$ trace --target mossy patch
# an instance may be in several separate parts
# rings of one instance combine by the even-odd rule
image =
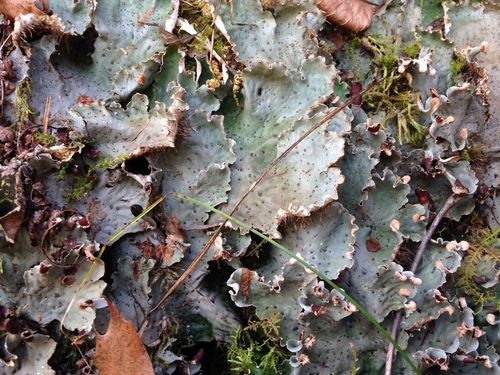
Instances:
[[[107,158],[100,155],[96,164],[94,164],[90,161],[84,160],[80,163],[76,163],[72,160],[62,163],[59,171],[56,176],[56,180],[59,181],[65,180],[68,187],[67,189],[63,189],[65,193],[65,200],[68,202],[80,200],[83,197],[92,189],[97,181],[97,177],[96,173],[99,169],[112,167],[126,160],[128,156],[127,154],[120,154],[114,158]]]
[[[495,292],[490,289],[484,287],[483,281],[490,281],[484,279],[481,273],[482,263],[487,262],[492,265],[500,263],[500,246],[498,238],[500,235],[500,229],[493,231],[488,228],[482,228],[473,226],[474,234],[468,241],[470,245],[469,249],[460,267],[457,272],[458,279],[455,285],[463,289],[481,309],[486,303],[495,303],[497,310],[500,310],[500,303]]]
[[[268,319],[258,320],[250,320],[248,326],[242,329],[241,327],[231,336],[233,341],[227,348],[227,360],[230,366],[230,374],[242,374],[246,373],[257,374],[272,374],[279,373],[279,368],[284,359],[285,355],[280,347],[276,344],[279,340],[279,326],[278,326],[280,319],[278,312]]]
[[[353,59],[355,66],[355,79],[361,81],[372,72],[375,79],[382,80],[367,94],[363,97],[364,107],[369,110],[376,113],[381,112],[385,114],[381,122],[383,129],[390,120],[396,124],[398,142],[402,144],[404,141],[417,146],[422,145],[426,132],[426,128],[418,122],[421,114],[417,104],[417,95],[412,88],[407,75],[398,72],[399,62],[403,56],[407,58],[417,58],[421,50],[420,41],[417,37],[414,41],[402,45],[395,36],[383,37],[376,35],[372,35],[362,38],[356,37],[351,42],[349,48],[349,54]],[[361,48],[373,54],[370,66],[362,71],[355,57],[354,49]]]
[[[31,95],[31,83],[30,79],[23,79],[18,85],[15,90],[14,113],[16,118],[18,122],[22,124],[35,113],[30,109],[29,104],[29,99]]]

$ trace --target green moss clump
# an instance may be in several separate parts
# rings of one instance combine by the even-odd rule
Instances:
[[[22,125],[30,116],[34,114],[29,107],[29,100],[31,93],[31,81],[28,79],[23,79],[18,85],[15,90],[14,112],[17,120]]]
[[[463,67],[466,62],[466,58],[464,57],[459,57],[455,58],[450,61],[451,71],[454,78],[460,74]]]
[[[371,50],[374,55],[373,63],[375,64],[378,69],[382,71],[382,77],[386,77],[395,69],[397,69],[397,64],[399,59],[398,52],[399,54],[398,41],[395,37],[386,37],[384,38],[378,35],[372,35],[367,37],[364,46]]]
[[[424,141],[426,133],[426,127],[418,123],[421,113],[417,104],[417,95],[413,91],[404,77],[399,75],[395,76],[390,76],[376,86],[367,94],[363,98],[365,106],[376,112],[385,111],[385,116],[380,123],[383,128],[389,120],[395,119],[399,143],[403,145],[403,139],[410,144],[417,146],[421,146]]]
[[[47,146],[50,147],[54,146],[56,143],[56,138],[52,135],[48,134],[44,134],[40,132],[38,132],[33,134],[33,138],[37,140],[42,144]]]
[[[88,192],[92,189],[96,181],[95,177],[88,178],[85,176],[74,176],[71,180],[71,184],[72,188],[66,193],[65,199],[68,203],[72,201],[79,201],[82,197],[86,196]]]
[[[82,162],[83,167],[77,169],[77,171],[71,171],[72,167],[75,167],[75,163],[72,161],[63,162],[57,175],[55,180],[60,181],[64,179],[68,182],[66,184],[69,188],[69,190],[63,189],[66,193],[65,199],[68,203],[75,200],[79,200],[87,194],[94,186],[97,181],[97,177],[96,173],[99,169],[112,167],[118,163],[122,162],[128,158],[128,154],[120,154],[113,158],[105,158],[100,156],[98,161],[95,165],[87,161]]]
[[[59,181],[63,179],[66,174],[69,167],[71,163],[70,161],[65,161],[67,162],[62,162],[60,167],[59,171],[56,176],[56,181]]]
[[[198,29],[204,28],[202,32],[193,39],[187,46],[189,49],[206,54],[205,43],[207,41],[211,41],[213,33],[214,35],[214,43],[212,46],[213,50],[222,56],[225,45],[223,36],[217,30],[212,27],[212,11],[208,2],[201,0],[196,0],[191,2],[181,2],[180,14],[183,18],[187,19],[191,24],[196,25]],[[185,35],[180,35],[181,37]]]
[[[267,319],[261,320],[251,320],[248,326],[243,329],[241,327],[231,336],[233,343],[227,347],[227,360],[229,364],[231,374],[258,374],[262,375],[279,373],[278,367],[283,361],[285,356],[281,349],[274,343],[278,340],[279,330],[279,312]]]
[[[385,128],[387,121],[394,121],[397,129],[399,143],[401,144],[405,141],[415,146],[422,146],[426,133],[426,127],[418,122],[421,115],[417,102],[417,95],[408,81],[407,76],[398,72],[400,56],[404,53],[409,57],[418,57],[421,48],[419,39],[401,46],[395,36],[383,37],[374,35],[363,38],[361,45],[374,54],[370,68],[375,72],[375,79],[384,79],[363,97],[364,106],[376,113],[384,111],[385,115],[381,122],[381,126]],[[359,46],[359,41],[355,37],[352,46]]]
[[[485,147],[483,145],[479,144],[472,143],[468,148],[463,150],[462,153],[462,158],[467,161],[471,162],[483,160],[484,158],[485,151]]]
[[[233,97],[238,106],[238,93],[241,87],[241,80],[238,74],[244,67],[237,60],[237,54],[232,50],[233,46],[217,28],[213,27],[213,19],[214,15],[211,7],[209,3],[203,0],[195,0],[191,2],[181,2],[180,11],[180,16],[189,21],[189,23],[195,25],[196,29],[201,31],[190,42],[186,44],[186,49],[190,51],[186,55],[185,66],[187,71],[195,71],[198,63],[194,57],[208,57],[209,68],[212,73],[212,77],[203,77],[207,86],[212,90],[231,85],[233,86]],[[227,68],[234,78],[226,83],[223,76],[221,62],[219,58],[213,58],[215,54],[221,57]],[[182,38],[185,32],[179,30],[179,37]]]
[[[420,42],[421,38],[419,37],[412,42],[410,43],[405,43],[401,49],[402,52],[406,53],[406,55],[410,58],[416,58],[419,56],[421,48]]]
[[[96,181],[96,176],[87,172],[73,171],[75,165],[72,160],[62,163],[59,171],[56,176],[56,181],[66,180],[65,186],[69,188],[60,190],[65,191],[65,199],[67,203],[75,200],[78,201],[88,193],[93,187]]]
[[[11,197],[13,187],[11,186],[10,181],[8,178],[3,178],[0,182],[0,205],[6,204],[9,205],[14,203],[13,198],[13,194]]]
[[[500,261],[500,248],[498,238],[500,235],[500,229],[492,231],[488,228],[479,228],[475,225],[474,230],[475,232],[473,237],[469,239],[469,249],[460,267],[457,271],[458,278],[456,283],[457,287],[462,288],[481,309],[487,303],[494,303],[500,311],[500,303],[495,292],[488,289],[477,283],[473,278],[479,276],[480,263],[484,262],[485,257],[489,258],[492,264],[498,264]]]
[[[92,173],[100,169],[105,168],[110,168],[126,160],[129,156],[130,155],[125,153],[121,153],[116,156],[117,157],[111,158],[107,158],[100,156],[99,155],[99,160],[97,164],[95,166],[89,165],[89,171]]]
[[[348,48],[348,54],[349,58],[354,64],[354,71],[355,79],[359,81],[361,81],[362,80],[363,72],[361,71],[360,64],[359,60],[356,55],[355,52],[357,49],[361,48],[362,44],[362,40],[361,38],[356,36],[350,42]]]

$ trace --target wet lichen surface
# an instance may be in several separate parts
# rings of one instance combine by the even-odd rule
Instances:
[[[498,300],[500,211],[496,192],[500,182],[498,112],[500,89],[496,70],[499,35],[493,26],[500,21],[500,7],[485,1],[380,1],[370,6],[371,24],[365,31],[345,20],[351,31],[328,19],[313,1],[145,2],[127,0],[68,4],[58,0],[31,10],[2,23],[0,161],[0,267],[1,373],[75,374],[104,372],[94,362],[95,337],[108,326],[104,296],[136,327],[157,374],[227,373],[232,374],[415,374],[499,374],[500,304]],[[385,330],[395,330],[395,340],[408,358],[397,351],[388,357],[389,341],[365,314]],[[218,231],[223,217],[181,196],[186,195],[245,223],[231,222]],[[269,241],[274,240],[324,275],[324,280]],[[159,307],[164,295],[196,259],[192,272]],[[316,125],[317,129],[302,140],[301,136]],[[134,221],[148,206],[152,211]],[[346,294],[364,308],[361,312]],[[213,245],[204,249],[215,232]],[[353,104],[339,109],[349,99]]]

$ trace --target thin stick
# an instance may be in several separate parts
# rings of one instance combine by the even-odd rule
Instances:
[[[51,102],[51,96],[48,96],[46,100],[46,104],[45,109],[43,120],[43,135],[47,135],[48,128],[48,124],[50,112]]]
[[[215,223],[209,224],[194,226],[182,227],[182,230],[186,231],[195,230],[203,230],[215,228],[223,224],[221,223],[223,222],[219,222]]]
[[[442,207],[432,222],[420,244],[411,266],[410,271],[415,274],[424,252],[429,242],[437,227],[445,215],[463,196],[458,194],[453,193],[447,200]],[[389,343],[386,356],[386,362],[384,375],[390,375],[391,373],[394,350],[395,349],[393,344]],[[391,337],[396,341],[398,330],[402,316],[402,310],[400,310],[396,313],[391,330]]]
[[[234,206],[230,211],[229,216],[233,215],[243,201],[263,179],[270,170],[283,159],[300,143],[308,136],[322,125],[328,122],[356,99],[371,90],[376,84],[380,83],[381,79],[371,84],[359,93],[351,97],[320,120],[312,127],[308,130],[296,141],[290,146],[268,166],[251,186]],[[200,262],[206,254],[228,221],[226,218],[213,234],[202,250],[176,282],[153,308],[149,312],[146,319],[140,327],[139,334],[141,336],[145,329],[148,323],[148,317],[162,305],[166,300],[184,281]]]
[[[419,247],[417,252],[412,263],[410,270],[413,273],[415,273],[417,269],[423,254],[428,244],[437,227],[445,215],[463,196],[458,194],[453,193],[447,200],[442,207],[431,224]]]

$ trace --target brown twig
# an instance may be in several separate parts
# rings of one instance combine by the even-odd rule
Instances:
[[[308,136],[322,125],[326,123],[348,106],[356,99],[371,90],[375,85],[380,83],[383,79],[375,81],[359,93],[351,97],[320,120],[308,130],[296,141],[290,146],[267,167],[234,206],[229,213],[231,217],[245,199],[262,180],[270,170],[282,160],[300,143]],[[178,288],[201,261],[215,241],[228,221],[226,218],[213,234],[207,243],[185,271],[155,306],[151,309],[139,330],[139,335],[142,335],[148,323],[148,317],[162,305],[171,294]]]
[[[207,224],[203,225],[191,226],[182,227],[182,230],[186,231],[197,230],[205,230],[215,228],[220,226],[221,224],[222,226],[222,222],[216,222],[218,223]]]
[[[447,200],[442,207],[432,222],[420,244],[411,266],[410,271],[415,274],[423,254],[437,227],[445,215],[463,196],[458,194],[453,193]],[[394,347],[391,342],[388,347],[386,356],[385,375],[391,375],[392,364],[394,353]],[[398,330],[402,316],[402,309],[396,313],[391,330],[391,337],[396,341]]]
[[[43,135],[47,135],[48,128],[48,124],[50,112],[51,102],[51,96],[47,96],[46,103],[46,105],[43,120]]]

